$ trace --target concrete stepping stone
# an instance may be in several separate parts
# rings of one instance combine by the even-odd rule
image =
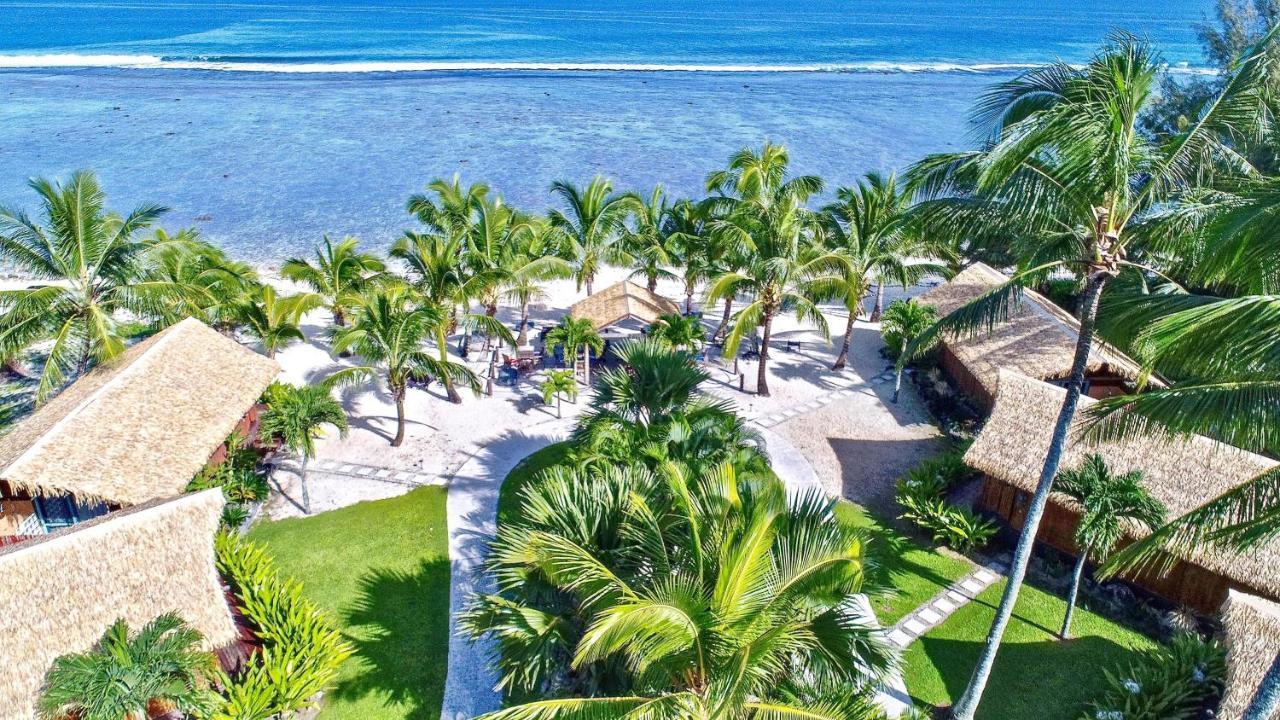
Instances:
[[[993,582],[998,578],[995,574],[985,569],[980,569],[974,573],[974,577],[980,581],[988,584]]]
[[[955,610],[958,606],[945,597],[941,598],[938,598],[933,604],[934,609],[935,608],[940,612],[948,615]]]
[[[925,625],[915,618],[910,618],[902,624],[902,628],[904,629],[913,636],[917,637],[924,633],[929,628]]]
[[[912,638],[899,629],[895,629],[887,634],[888,641],[899,647],[904,647],[910,643]]]
[[[961,587],[970,592],[976,594],[982,592],[986,587],[984,584],[973,578],[969,578],[961,583]]]
[[[934,625],[943,619],[943,616],[931,608],[925,608],[918,612],[917,617],[921,620],[930,625]]]

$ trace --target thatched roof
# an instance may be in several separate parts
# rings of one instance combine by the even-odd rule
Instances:
[[[1227,685],[1218,716],[1224,720],[1238,720],[1242,718],[1263,678],[1280,653],[1280,604],[1241,592],[1231,591],[1222,608],[1223,630],[1227,652]],[[1273,713],[1267,720],[1280,720],[1280,713]]]
[[[1007,322],[997,325],[992,332],[945,339],[946,346],[977,380],[991,398],[996,394],[1000,369],[1008,369],[1036,379],[1053,379],[1066,377],[1069,373],[1079,332],[1079,323],[1073,316],[1047,298],[1033,291],[1025,291],[1022,300]],[[962,271],[949,281],[919,296],[918,302],[934,306],[944,316],[1007,281],[1008,276],[982,263],[975,263]],[[1087,366],[1090,373],[1106,369],[1123,377],[1136,378],[1141,370],[1139,365],[1119,351],[1096,340]]]
[[[30,719],[47,670],[59,655],[89,650],[110,624],[122,617],[135,630],[165,612],[176,612],[203,635],[207,649],[216,649],[235,641],[237,634],[216,569],[213,543],[223,505],[221,491],[214,489],[173,499],[142,504],[0,550],[0,596],[5,630],[0,635],[0,720]]]
[[[30,492],[46,494],[72,493],[80,498],[129,505],[179,494],[279,372],[279,365],[193,319],[186,319],[127,350],[119,359],[84,375],[0,439],[0,478]]]
[[[1095,445],[1077,440],[1080,414],[1064,453],[1062,468],[1078,467],[1089,453],[1099,453],[1115,472],[1142,471],[1148,491],[1165,505],[1171,518],[1179,516],[1276,465],[1275,461],[1199,436],[1184,440],[1132,439]],[[992,477],[1031,493],[1035,490],[1066,389],[1007,371],[999,373],[999,391],[990,417],[964,459],[967,464]],[[1241,555],[1198,550],[1184,558],[1241,584],[1280,597],[1280,538],[1253,552]],[[1081,411],[1096,402],[1084,396],[1080,400]],[[1054,501],[1069,507],[1072,501],[1058,494]]]
[[[635,319],[651,324],[664,314],[679,314],[681,310],[678,304],[641,286],[625,280],[593,294],[571,306],[570,315],[577,319],[590,319],[595,328],[599,330],[627,319]]]

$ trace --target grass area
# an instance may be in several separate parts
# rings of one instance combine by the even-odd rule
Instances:
[[[504,480],[499,492],[497,511],[497,521],[499,525],[510,518],[515,511],[520,491],[542,471],[561,463],[566,457],[570,447],[570,443],[566,441],[547,446],[533,453],[522,460],[513,468]]]
[[[941,552],[903,534],[892,526],[869,513],[859,505],[842,500],[837,507],[838,514],[866,527],[870,535],[867,552],[874,564],[871,578],[889,586],[889,593],[870,595],[871,604],[883,626],[891,626],[911,611],[966,574],[973,568],[973,564],[962,558]]]
[[[449,569],[444,487],[425,487],[396,498],[366,502],[309,517],[258,523],[248,537],[268,547],[281,570],[304,584],[305,594],[330,613],[356,648],[356,653],[345,665],[320,717],[324,720],[439,720],[447,665],[449,598]]]
[[[1064,599],[1025,584],[1008,628],[977,717],[996,720],[1073,720],[1081,716],[1087,702],[1099,696],[1104,687],[1104,669],[1114,668],[1130,650],[1154,647],[1155,641],[1079,606],[1073,622],[1073,640],[1058,642],[1055,633],[1060,626],[1065,608]],[[936,706],[952,704],[963,692],[992,621],[1004,586],[1003,580],[952,615],[948,620],[911,645],[904,655],[906,685],[913,698]]]

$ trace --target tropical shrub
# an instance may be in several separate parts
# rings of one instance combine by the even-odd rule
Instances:
[[[248,518],[248,504],[265,500],[269,493],[269,486],[266,476],[258,472],[257,465],[259,457],[257,452],[250,448],[246,448],[243,436],[234,433],[224,442],[229,451],[224,461],[217,466],[204,468],[189,483],[186,490],[192,492],[216,487],[222,490],[226,502],[223,513],[222,524],[224,528],[237,528]]]
[[[1225,651],[1217,641],[1206,641],[1191,633],[1180,633],[1167,645],[1141,653],[1124,668],[1105,671],[1108,687],[1101,699],[1090,704],[1090,708],[1080,715],[1081,720],[1188,720],[1206,715],[1205,709],[1218,701],[1223,690],[1225,674]]]
[[[238,607],[263,645],[262,650],[251,657],[246,668],[235,676],[224,678],[226,703],[212,716],[213,720],[263,720],[271,715],[296,711],[312,704],[314,697],[332,682],[340,665],[354,650],[312,602],[304,597],[300,583],[280,576],[268,554],[260,547],[224,532],[215,541],[219,570],[230,586]]]
[[[896,500],[903,510],[899,517],[910,522],[931,536],[935,542],[945,545],[959,552],[968,553],[985,546],[995,534],[997,527],[993,522],[978,516],[970,511],[946,502],[945,495],[957,484],[972,475],[972,471],[963,463],[961,452],[953,451],[931,458],[912,469],[897,483]]]

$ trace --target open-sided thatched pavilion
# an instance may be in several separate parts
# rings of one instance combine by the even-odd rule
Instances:
[[[628,280],[624,280],[593,294],[571,306],[569,315],[576,319],[588,319],[598,331],[628,321],[648,326],[665,314],[680,314],[680,308],[677,303]]]
[[[3,610],[4,630],[0,634],[0,720],[32,720],[47,669],[58,656],[90,649],[111,623],[123,617],[134,631],[164,613],[175,612],[203,635],[204,646],[212,651],[233,644],[239,637],[215,566],[214,541],[223,505],[221,491],[213,489],[168,500],[148,502],[0,550],[0,606]]]
[[[277,364],[193,319],[186,319],[135,345],[114,362],[96,368],[67,387],[0,439],[0,536],[37,535],[121,507],[177,495],[210,460],[233,431],[254,432],[257,400],[280,371]]]

